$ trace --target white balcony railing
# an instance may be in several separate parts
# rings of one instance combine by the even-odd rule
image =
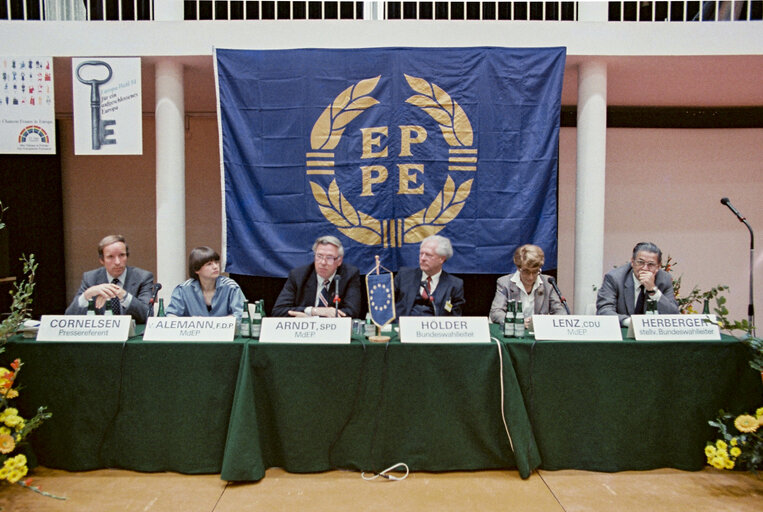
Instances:
[[[188,20],[357,20],[367,19],[388,20],[455,20],[536,21],[578,21],[579,2],[565,1],[344,1],[324,1],[304,0],[300,1],[210,0],[184,0],[183,5],[183,19]],[[608,1],[608,22],[686,22],[739,20],[748,21],[763,21],[763,0],[724,0],[684,1]],[[60,20],[149,21],[154,19],[154,0],[0,0],[0,20]]]

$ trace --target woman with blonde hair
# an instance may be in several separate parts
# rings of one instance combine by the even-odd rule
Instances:
[[[505,318],[508,300],[522,301],[526,329],[532,327],[532,314],[567,314],[564,306],[548,280],[549,276],[541,274],[542,266],[545,260],[544,252],[540,247],[530,244],[525,244],[515,250],[513,260],[517,268],[516,272],[501,277],[497,280],[496,291],[490,310],[490,321],[502,324]]]

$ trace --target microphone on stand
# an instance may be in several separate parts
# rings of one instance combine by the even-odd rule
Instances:
[[[726,205],[748,229],[750,236],[750,257],[749,280],[749,292],[748,315],[748,320],[750,327],[750,334],[755,335],[754,305],[753,284],[754,254],[754,233],[752,228],[749,223],[731,203],[727,197],[725,197],[720,200],[721,204]]]
[[[740,222],[744,222],[746,220],[734,206],[732,205],[727,197],[725,197],[720,200],[721,203],[725,205],[737,216],[740,221]]]
[[[339,285],[340,277],[337,273],[334,278],[335,288],[335,293],[333,299],[333,300],[335,307],[335,317],[339,318],[338,317],[338,307],[341,300],[339,293]]]
[[[161,283],[158,282],[152,285],[152,293],[151,297],[149,301],[149,306],[148,317],[154,316],[154,305],[156,301],[157,296],[162,287]]]
[[[438,316],[436,310],[436,306],[434,298],[432,295],[429,295],[429,299],[432,305],[433,312],[433,316]]]
[[[565,309],[567,314],[570,315],[570,311],[568,307],[567,302],[565,298],[561,293],[556,283],[555,279],[551,276],[549,276],[548,279],[549,284],[551,284],[556,293],[559,297]]]

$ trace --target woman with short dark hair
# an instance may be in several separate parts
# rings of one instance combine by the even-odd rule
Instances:
[[[188,267],[189,279],[174,288],[167,311],[167,315],[178,316],[233,316],[240,318],[242,314],[245,297],[238,284],[233,280],[220,274],[220,255],[210,247],[202,246],[193,249],[189,254]]]

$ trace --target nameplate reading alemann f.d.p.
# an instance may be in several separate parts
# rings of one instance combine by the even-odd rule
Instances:
[[[490,343],[489,323],[487,317],[428,317],[400,317],[399,321],[400,333],[400,342],[405,343]]]
[[[612,315],[533,315],[533,322],[535,340],[597,341],[622,341],[622,334],[618,316]]]
[[[146,328],[143,335],[143,341],[183,341],[188,342],[199,341],[203,342],[214,341],[233,341],[235,336],[236,320],[234,316],[222,317],[213,317],[194,316],[190,317],[151,317],[147,319]]]
[[[631,315],[631,325],[628,330],[628,336],[640,341],[685,340],[720,340],[721,338],[715,315],[691,314],[668,314],[664,315]]]
[[[109,341],[122,342],[128,339],[132,319],[130,315],[107,316],[85,315],[42,315],[36,339],[40,341],[66,341],[70,342]]]
[[[285,343],[310,343],[333,344],[349,344],[351,340],[352,326],[352,319],[348,317],[339,318],[305,317],[281,318],[267,317],[262,319],[260,342]]]

